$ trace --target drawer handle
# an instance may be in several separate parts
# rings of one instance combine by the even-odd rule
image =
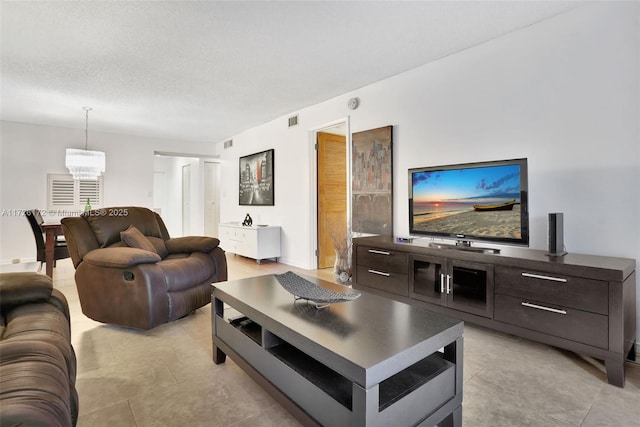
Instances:
[[[526,307],[547,311],[559,314],[565,315],[568,313],[564,310],[556,309],[539,305],[526,302],[522,302],[521,304]]]
[[[541,275],[529,273],[522,273],[522,276],[525,277],[533,278],[552,281],[560,282],[565,283],[567,282],[567,279]]]
[[[370,253],[384,255],[390,255],[390,252],[377,250],[369,249],[368,252]]]
[[[446,276],[442,272],[440,275],[440,293],[444,293],[445,291],[445,277],[446,277],[446,293],[447,295],[452,293],[452,290],[450,285],[451,275],[447,274]]]
[[[390,275],[389,273],[381,272],[376,270],[370,269],[369,268],[368,272],[371,273],[387,277],[391,276]]]

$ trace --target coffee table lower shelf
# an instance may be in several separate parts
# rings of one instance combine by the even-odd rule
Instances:
[[[458,337],[447,349],[454,352],[454,363],[441,352],[437,351],[367,389],[297,348],[247,316],[225,319],[222,301],[214,298],[214,312],[212,316],[214,363],[223,363],[227,354],[259,384],[266,389],[297,418],[305,425],[358,426],[377,426],[448,425],[461,425],[461,397],[456,382],[462,372],[462,338]]]

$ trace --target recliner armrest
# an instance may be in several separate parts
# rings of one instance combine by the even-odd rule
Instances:
[[[186,253],[198,252],[209,253],[219,245],[219,239],[211,237],[201,236],[187,236],[183,237],[171,238],[165,241],[166,246],[169,254]]]
[[[121,268],[129,268],[141,264],[154,264],[161,260],[160,256],[156,253],[136,248],[126,247],[113,247],[107,248],[94,249],[86,254],[83,261],[91,265],[100,267]]]
[[[51,296],[53,288],[52,281],[48,276],[32,272],[15,272],[13,273],[4,273],[0,274],[0,303],[2,308],[35,302],[47,302]]]

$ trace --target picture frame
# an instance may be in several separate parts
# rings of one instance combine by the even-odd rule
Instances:
[[[269,149],[264,151],[245,156],[239,158],[239,205],[244,206],[274,206],[274,149]]]
[[[393,125],[360,132],[352,133],[352,232],[359,233],[392,236],[393,230]]]

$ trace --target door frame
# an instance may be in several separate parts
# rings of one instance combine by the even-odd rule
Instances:
[[[350,115],[324,124],[309,131],[310,157],[310,187],[309,194],[311,195],[310,200],[310,219],[311,237],[309,252],[311,269],[318,269],[318,263],[317,251],[318,247],[318,225],[317,221],[318,197],[317,184],[318,186],[317,173],[317,168],[318,154],[316,148],[317,138],[317,134],[333,127],[344,124],[345,126],[347,172],[347,183],[351,183],[351,156],[352,148],[350,122]],[[350,231],[351,227],[351,203],[352,195],[351,186],[347,185],[347,204],[346,208],[347,214],[347,230]]]
[[[213,196],[215,206],[214,208],[216,221],[214,225],[215,230],[214,237],[219,237],[218,226],[220,215],[220,167],[221,169],[220,161],[216,160],[210,160],[204,159],[202,162],[202,171],[203,182],[202,191],[203,223],[203,234],[206,235],[208,221],[207,216],[207,208],[206,204],[207,200],[207,191],[209,183],[207,181],[207,171],[208,165],[215,165],[213,172],[214,175]]]
[[[190,234],[191,224],[191,208],[192,204],[191,183],[191,164],[190,163],[182,165],[181,172],[182,179],[181,183],[182,187],[182,208],[181,212],[182,216],[182,236],[186,236]],[[188,210],[187,207],[187,202],[188,204]]]

